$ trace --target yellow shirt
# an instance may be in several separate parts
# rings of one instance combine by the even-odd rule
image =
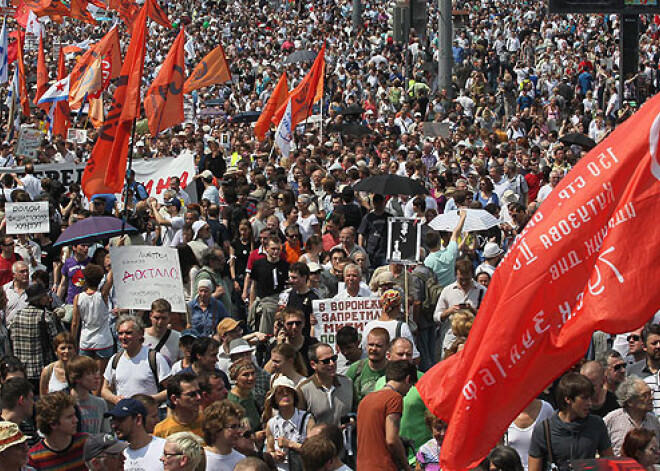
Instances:
[[[170,414],[167,418],[160,422],[155,426],[153,435],[158,437],[165,438],[179,432],[191,432],[203,438],[202,425],[202,414],[200,413],[197,419],[191,424],[181,424],[176,421],[174,414]]]

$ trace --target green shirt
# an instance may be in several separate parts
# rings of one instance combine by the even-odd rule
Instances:
[[[245,399],[242,399],[236,395],[229,391],[227,398],[230,401],[238,404],[244,408],[246,413],[246,416],[249,420],[252,430],[253,431],[258,431],[262,429],[261,422],[261,417],[256,405],[256,402],[252,393],[251,392],[249,397]]]
[[[425,414],[427,410],[416,387],[412,387],[403,399],[403,411],[400,426],[400,436],[414,440],[414,450],[410,450],[408,456],[410,465],[416,463],[415,454],[415,450],[432,438],[432,434],[425,421]],[[380,390],[385,386],[386,380],[384,376],[376,382],[375,391]],[[423,373],[418,370],[418,380],[422,378]]]
[[[369,367],[369,363],[367,359],[363,359],[351,365],[345,375],[353,381],[354,387],[354,394],[357,399],[357,403],[368,394],[376,390],[376,383],[378,379],[385,376],[385,367],[381,370],[375,371]]]

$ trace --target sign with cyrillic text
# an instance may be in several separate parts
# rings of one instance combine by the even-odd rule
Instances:
[[[5,207],[6,229],[6,234],[27,234],[48,233],[50,229],[49,206],[48,202],[21,202],[17,203],[6,203]]]
[[[173,312],[186,312],[182,275],[177,250],[169,247],[129,246],[122,247],[110,247],[110,253],[116,291],[117,307],[124,309],[131,309],[150,310],[152,302],[162,297],[171,303]]]
[[[314,335],[320,342],[330,344],[334,349],[336,342],[336,332],[343,327],[349,325],[356,329],[361,340],[362,333],[367,323],[378,318],[381,311],[380,303],[378,298],[363,298],[358,297],[339,300],[333,299],[313,300],[313,314],[316,319],[316,324],[314,327]]]

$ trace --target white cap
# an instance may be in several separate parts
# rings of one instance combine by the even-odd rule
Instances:
[[[483,251],[483,255],[485,259],[488,259],[496,257],[503,254],[503,250],[499,247],[499,245],[493,242],[488,242],[485,246]]]

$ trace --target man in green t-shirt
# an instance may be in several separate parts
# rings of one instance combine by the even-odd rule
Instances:
[[[386,353],[389,346],[389,334],[387,330],[383,328],[377,327],[370,331],[367,338],[367,350],[368,358],[360,360],[350,366],[346,374],[353,382],[354,388],[354,394],[358,403],[368,394],[376,390],[375,386],[378,379],[385,376],[385,369],[388,363]]]

